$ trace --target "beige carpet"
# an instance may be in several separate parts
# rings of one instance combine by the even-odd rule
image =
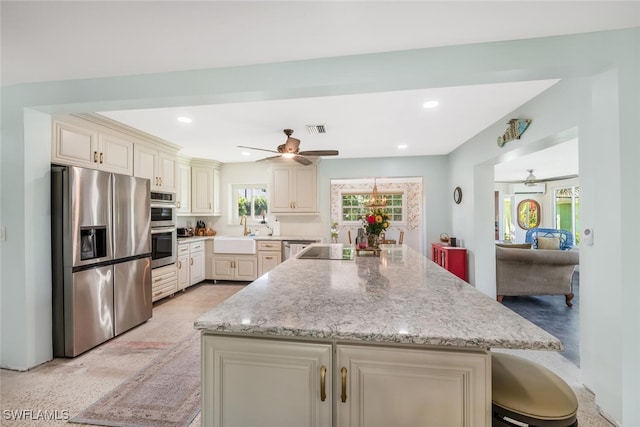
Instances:
[[[158,357],[132,377],[121,384],[70,420],[69,422],[107,426],[132,427],[136,426],[143,427],[147,426],[160,427],[188,426],[200,411],[200,333],[195,331]]]

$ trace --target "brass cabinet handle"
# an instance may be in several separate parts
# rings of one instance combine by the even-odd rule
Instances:
[[[160,281],[164,279],[161,277],[159,277],[153,280],[154,284],[155,283]]]
[[[347,368],[342,366],[341,371],[341,400],[343,403],[346,402],[347,398],[346,388],[347,386]]]
[[[162,291],[159,291],[153,294],[154,297],[159,295],[163,293],[165,291],[160,290]]]
[[[213,208],[212,207],[210,202],[208,205],[209,209]]]
[[[103,164],[103,161],[104,155],[101,151],[100,156],[100,164]]]
[[[190,265],[193,265],[193,258],[190,258]]]
[[[98,161],[98,152],[96,151],[94,151],[94,163],[97,163]]]
[[[265,247],[269,247],[269,248],[273,247],[277,247],[275,245],[267,244],[265,244]]]
[[[321,401],[325,401],[326,399],[326,372],[327,370],[325,366],[322,366],[320,370],[320,395]]]
[[[182,268],[182,264],[180,260],[178,260],[177,263],[178,268],[180,269]]]
[[[272,256],[268,256],[264,258],[270,260],[274,259],[274,257]]]
[[[181,202],[179,201],[177,201],[176,207],[179,208],[181,208]]]

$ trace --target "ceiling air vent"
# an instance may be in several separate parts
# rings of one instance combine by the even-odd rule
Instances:
[[[323,134],[327,133],[325,126],[326,125],[320,124],[316,125],[306,125],[306,128],[309,134]]]

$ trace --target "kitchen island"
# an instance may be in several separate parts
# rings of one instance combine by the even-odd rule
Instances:
[[[380,257],[364,256],[349,260],[289,259],[198,319],[194,326],[202,331],[203,425],[210,426],[402,426],[491,426],[491,348],[561,350],[561,342],[405,245],[384,245]]]

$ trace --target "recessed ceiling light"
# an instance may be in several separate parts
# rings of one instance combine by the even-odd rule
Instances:
[[[192,121],[192,119],[188,117],[185,116],[181,116],[177,118],[178,121],[182,123],[191,123]]]
[[[240,153],[244,156],[250,156],[251,154],[251,153],[247,151],[244,151]]]
[[[408,148],[408,145],[406,144],[400,144],[396,147],[399,149],[404,149]]]
[[[435,101],[428,101],[423,104],[423,108],[433,108],[439,105],[439,102],[434,100]]]

